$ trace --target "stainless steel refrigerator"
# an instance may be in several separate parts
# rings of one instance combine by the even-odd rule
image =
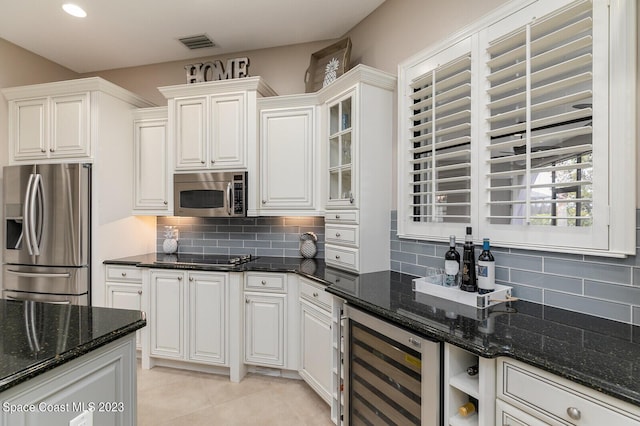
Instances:
[[[3,298],[42,301],[55,303],[88,305],[90,301],[90,248],[91,164],[45,164],[5,167],[3,171],[4,197],[3,201],[5,226],[4,233],[3,260]]]

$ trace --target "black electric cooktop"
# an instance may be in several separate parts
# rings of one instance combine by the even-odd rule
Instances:
[[[215,265],[224,266],[222,265],[234,266],[243,264],[258,259],[258,257],[250,254],[224,255],[202,254],[181,254],[158,254],[154,264],[161,265],[178,265],[182,266]]]

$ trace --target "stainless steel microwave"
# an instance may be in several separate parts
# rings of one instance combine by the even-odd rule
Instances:
[[[247,205],[247,172],[243,171],[237,172],[208,172],[181,174],[174,174],[174,216],[213,217],[246,217]]]

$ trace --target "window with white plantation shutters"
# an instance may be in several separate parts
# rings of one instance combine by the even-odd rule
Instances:
[[[490,238],[495,246],[620,256],[635,253],[635,230],[636,141],[636,2],[599,0],[511,0],[478,22],[399,66],[398,236],[405,238],[445,241],[451,233],[462,239],[466,225],[473,227],[473,235]]]
[[[413,222],[433,222],[470,223],[471,213],[471,57],[468,53],[421,76],[410,84],[412,90],[409,120],[412,124],[410,131],[413,135],[410,140],[411,166],[409,195],[412,199],[410,217]]]
[[[490,42],[488,47],[489,87],[489,160],[488,186],[489,196],[489,223],[494,224],[523,224],[564,227],[588,227],[593,225],[593,149],[592,30],[593,23],[591,1],[581,1],[563,10],[538,19],[506,36]]]

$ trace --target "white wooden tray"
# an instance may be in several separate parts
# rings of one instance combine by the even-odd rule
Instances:
[[[511,297],[512,287],[496,284],[496,288],[493,292],[484,294],[474,293],[463,291],[456,287],[446,287],[428,282],[427,278],[422,277],[413,280],[413,290],[422,293],[427,294],[477,308],[484,309],[491,306],[508,301]]]

